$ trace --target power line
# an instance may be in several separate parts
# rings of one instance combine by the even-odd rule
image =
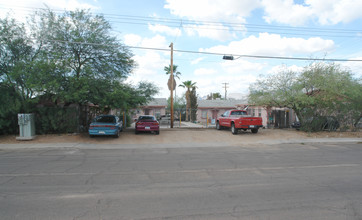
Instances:
[[[315,58],[295,57],[289,57],[277,56],[273,56],[253,55],[248,55],[234,54],[222,53],[204,52],[196,51],[178,50],[174,50],[174,52],[193,53],[203,54],[214,55],[218,55],[222,56],[226,54],[233,56],[236,56],[248,58],[252,58],[271,59],[276,59],[295,60],[314,61],[324,61],[339,62],[343,62],[352,61],[361,62],[362,60],[356,59],[346,59],[326,58]]]
[[[242,32],[259,33],[265,31],[272,33],[289,35],[306,36],[310,36],[313,34],[318,36],[329,37],[358,37],[362,30],[344,29],[322,28],[300,27],[295,27],[275,25],[267,25],[247,23],[225,22],[202,20],[188,20],[186,21],[181,19],[167,18],[156,17],[136,16],[132,15],[112,14],[99,14],[111,19],[116,19],[110,22],[137,25],[150,25],[150,23],[163,23],[170,27],[179,27],[178,24],[182,23],[183,28],[216,30],[219,31]],[[19,8],[27,11],[44,10],[44,8],[35,8],[19,6],[14,6],[15,8]],[[0,8],[12,9],[14,8],[8,8],[0,6]],[[51,10],[60,12],[66,10]],[[287,31],[292,31],[296,33],[293,33]],[[332,35],[329,33],[333,33]]]
[[[181,33],[182,23],[183,25],[182,21],[183,20],[181,20],[179,28],[177,29],[177,33],[173,42],[174,43],[175,43],[177,38]]]
[[[219,28],[211,27],[213,26],[206,26],[198,25],[193,26],[184,24],[183,23],[182,28],[187,29],[192,29],[213,30],[220,31],[239,32],[260,33],[264,31],[253,30],[241,29],[234,29],[236,28],[230,29],[226,27],[228,26],[223,26]],[[268,33],[285,35],[304,36],[310,36],[313,34],[302,33],[282,32],[278,32],[277,28],[272,30],[268,29],[263,30],[268,32]],[[328,34],[315,34],[314,37],[335,37],[352,38],[359,37],[357,32],[353,35],[338,35],[337,36],[338,32],[334,32],[333,31],[334,35]],[[128,21],[113,21],[113,23],[127,24],[136,25],[142,25],[147,26],[151,24],[149,23],[132,22]],[[174,25],[168,25],[166,26],[171,27],[177,28],[180,26]]]
[[[255,55],[235,54],[223,53],[207,52],[199,51],[181,50],[177,50],[175,49],[172,51],[177,52],[184,53],[199,54],[214,55],[223,56],[227,54],[231,56],[235,56],[247,58],[271,59],[297,60],[312,61],[318,61],[339,62],[362,62],[362,59],[350,59],[328,58],[315,58],[297,57],[293,57],[273,56]],[[106,46],[119,46],[121,45],[104,44],[96,43],[78,42],[74,42],[59,40],[48,40],[44,39],[42,40],[49,41],[62,43],[81,44],[85,45]],[[147,47],[133,46],[123,45],[123,47],[126,47],[136,49],[150,50],[161,51],[170,51],[170,49],[162,48]]]

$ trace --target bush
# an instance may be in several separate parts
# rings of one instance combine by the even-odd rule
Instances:
[[[314,116],[316,117],[311,117],[303,121],[301,128],[301,130],[309,132],[315,132],[324,130],[333,131],[337,130],[340,126],[340,125],[336,117],[328,116]]]
[[[0,109],[0,135],[3,134],[15,134],[19,132],[19,129],[17,115],[21,110],[21,98],[14,88],[4,83],[0,82],[0,104],[1,102]]]
[[[72,133],[77,132],[78,128],[78,118],[79,120],[78,108],[74,107],[60,108],[62,107],[41,107],[35,109],[35,119],[36,133],[41,134],[68,133]]]

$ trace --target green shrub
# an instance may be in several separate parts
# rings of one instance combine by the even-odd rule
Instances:
[[[62,107],[41,107],[35,109],[35,117],[36,133],[40,134],[69,133],[77,132],[78,124],[78,109],[74,107],[60,108]]]

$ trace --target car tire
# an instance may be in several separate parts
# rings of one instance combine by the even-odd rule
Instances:
[[[119,138],[120,134],[120,131],[118,129],[117,132],[114,136],[114,138]]]
[[[157,136],[158,135],[160,134],[160,131],[157,131],[155,132]]]
[[[217,130],[221,130],[221,127],[218,120],[216,123],[216,128]]]
[[[89,135],[90,138],[94,138],[96,136],[92,135]]]
[[[252,131],[250,132],[254,133],[258,133],[258,128],[255,128],[250,130]]]
[[[233,122],[231,125],[231,131],[233,135],[236,135],[238,133],[238,129],[234,127],[236,126],[235,125]]]

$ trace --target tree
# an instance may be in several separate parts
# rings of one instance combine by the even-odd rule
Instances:
[[[301,100],[305,99],[306,95],[301,87],[297,82],[299,76],[298,73],[288,70],[283,70],[276,74],[272,75],[262,78],[258,79],[256,83],[252,84],[249,88],[249,103],[268,108],[273,107],[285,107],[293,109],[296,113],[299,118],[300,116],[300,111],[306,107],[309,103],[305,103]]]
[[[37,52],[32,46],[31,40],[27,37],[26,30],[23,24],[18,23],[13,19],[7,18],[5,19],[0,19],[0,82],[7,87],[11,87],[12,92],[15,92],[20,98],[22,104],[21,107],[24,111],[24,106],[26,106],[28,101],[33,97],[35,92],[32,86],[34,82],[32,75]]]
[[[180,75],[182,74],[178,71],[177,70],[178,65],[177,67],[177,65],[173,65],[173,74],[174,78],[172,80],[171,77],[171,65],[164,67],[164,72],[165,70],[166,75],[170,75],[168,82],[168,86],[171,91],[171,81],[173,81],[172,87],[175,91],[175,99],[176,97],[176,84],[175,75],[179,80],[179,75]]]
[[[335,116],[342,126],[342,130],[352,126],[357,121],[358,121],[362,114],[362,90],[361,81],[353,78],[353,75],[347,70],[336,64],[314,63],[306,67],[304,71],[301,74],[299,81],[307,96],[307,98],[311,104],[303,112],[304,119],[312,117],[325,116]]]
[[[178,71],[177,70],[178,65],[177,67],[177,65],[173,65],[173,74],[176,78],[180,79],[179,76],[180,75],[182,74]],[[164,70],[166,72],[166,76],[167,75],[171,74],[171,65],[167,66],[166,67],[165,65]]]
[[[25,113],[33,111],[40,98],[53,102],[55,107],[60,102],[66,104],[77,103],[81,105],[91,103],[98,104],[101,108],[110,107],[126,110],[143,104],[150,100],[158,91],[157,87],[150,83],[142,82],[135,86],[124,83],[124,81],[136,65],[132,59],[132,54],[116,37],[111,35],[111,25],[101,16],[95,16],[84,10],[79,10],[58,15],[50,10],[40,10],[33,15],[28,28],[11,18],[0,19],[0,90],[2,94],[1,104],[13,99],[13,103],[0,108],[0,128],[5,130],[7,125],[9,133],[14,123],[8,123],[7,120],[11,119],[16,121],[16,114],[21,111]]]
[[[190,79],[189,81],[185,81],[180,84],[179,87],[182,87],[187,89],[186,94],[185,92],[186,102],[186,121],[190,121],[189,114],[191,106],[191,99],[190,94],[191,96],[191,90],[194,88],[196,88],[196,82],[192,82]]]
[[[2,103],[0,106],[0,135],[3,134],[10,133],[14,133],[16,132],[18,127],[17,120],[17,113],[19,113],[21,109],[21,98],[15,89],[6,83],[0,82],[0,103]]]
[[[192,87],[192,89],[190,95],[190,99],[191,115],[191,121],[193,121],[193,122],[197,120],[197,109],[198,107],[197,100],[196,87]]]
[[[221,95],[218,91],[217,93],[210,93],[210,95],[207,95],[207,100],[212,100],[221,99]]]
[[[174,113],[178,118],[181,114],[181,118],[185,118],[184,114],[183,112],[186,107],[185,97],[183,96],[178,96],[177,98],[176,96],[173,103],[174,107]],[[167,100],[168,106],[167,105],[168,112],[171,108],[171,100],[169,97]]]
[[[125,79],[134,68],[135,64],[132,58],[132,53],[115,37],[110,34],[111,27],[108,21],[101,15],[93,15],[87,10],[81,10],[66,12],[64,14],[58,15],[49,10],[43,10],[36,13],[33,19],[34,36],[47,52],[48,58],[57,62],[59,67],[65,69],[65,76],[57,94],[68,102],[73,102],[81,104],[89,102],[97,102],[97,100],[91,91],[98,91],[98,97],[106,96],[108,91],[105,91],[103,83],[96,83],[108,81],[112,83],[106,85],[116,85],[113,81],[121,81]]]
[[[336,116],[340,123],[347,126],[347,122],[352,125],[361,115],[362,86],[359,80],[354,78],[350,72],[333,63],[313,63],[308,66],[300,73],[287,70],[282,71],[274,75],[263,78],[259,80],[249,88],[250,92],[249,97],[249,102],[258,105],[269,107],[285,107],[293,109],[302,123],[305,127],[304,130],[318,130],[322,126],[308,127],[308,122],[312,118],[317,118],[323,116]]]

